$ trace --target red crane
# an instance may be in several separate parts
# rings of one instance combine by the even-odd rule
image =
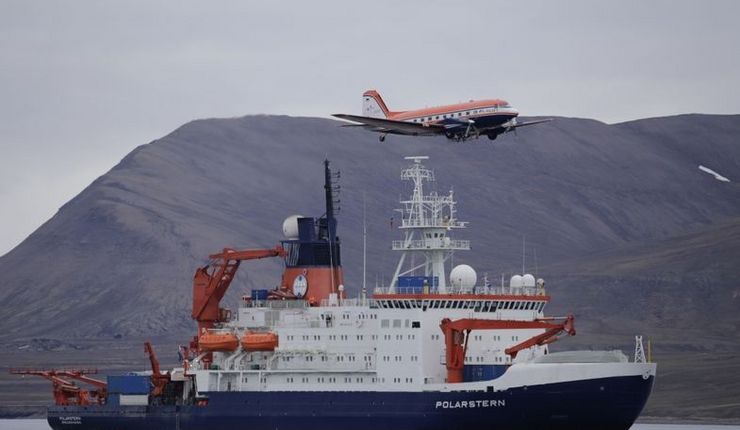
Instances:
[[[272,249],[236,250],[224,248],[222,252],[210,255],[211,262],[207,265],[196,270],[193,282],[193,297],[192,318],[198,322],[198,335],[220,322],[228,321],[228,311],[219,307],[220,303],[235,276],[239,266],[242,261],[275,257],[283,257],[287,254],[282,247],[277,246]],[[198,351],[198,336],[196,336],[190,347]]]
[[[92,403],[104,404],[107,397],[107,384],[102,381],[88,377],[87,374],[97,374],[97,369],[71,369],[67,370],[47,369],[10,369],[10,374],[40,376],[52,382],[53,386],[53,394],[56,405],[88,405]],[[69,379],[81,381],[97,388],[96,390],[83,390]]]
[[[514,359],[520,350],[536,345],[544,345],[555,341],[563,331],[572,336],[576,334],[573,315],[569,315],[560,323],[552,323],[552,319],[528,321],[473,319],[461,319],[453,321],[448,318],[442,319],[440,327],[445,336],[446,356],[446,365],[448,372],[448,383],[463,382],[463,375],[468,336],[471,330],[510,329],[546,329],[545,332],[506,349],[505,353]]]
[[[170,377],[169,373],[161,374],[159,362],[152,347],[151,343],[147,341],[145,344],[145,351],[148,355],[152,370],[152,377],[151,377],[153,388],[151,392],[152,396],[160,396],[164,391],[165,386],[170,381]]]

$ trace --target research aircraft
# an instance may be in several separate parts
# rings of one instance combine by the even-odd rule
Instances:
[[[499,99],[473,100],[463,103],[406,111],[390,111],[377,90],[367,90],[363,95],[363,115],[336,114],[332,116],[357,123],[346,125],[361,127],[380,133],[379,141],[383,142],[388,134],[419,136],[432,136],[443,135],[454,141],[462,141],[486,135],[490,140],[495,140],[499,135],[516,130],[517,128],[551,121],[551,119],[543,119],[524,122],[517,122],[518,111],[507,102]]]

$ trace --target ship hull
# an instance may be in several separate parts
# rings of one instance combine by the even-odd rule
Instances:
[[[258,430],[379,430],[406,429],[444,430],[463,428],[467,430],[582,429],[629,429],[643,409],[651,390],[654,376],[620,376],[513,388],[492,392],[316,392],[208,392],[209,402],[207,406],[59,406],[49,408],[48,422],[53,429],[106,430],[237,430],[241,429]]]

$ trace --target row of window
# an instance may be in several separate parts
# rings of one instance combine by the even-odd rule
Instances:
[[[474,335],[472,340],[482,341],[484,337],[484,335]],[[491,341],[499,341],[501,340],[501,336],[499,335],[495,335],[491,336]],[[512,341],[514,340],[518,340],[518,336],[512,336]],[[434,336],[432,338],[434,341]]]
[[[412,328],[420,328],[421,326],[420,321],[413,321],[406,319],[407,320],[396,319],[390,320],[386,319],[381,319],[381,328],[391,328],[391,322],[392,320],[392,328],[402,328],[402,320],[403,322],[403,327],[407,328],[411,327]]]
[[[392,361],[398,362],[402,362],[403,360],[403,356],[399,355],[395,355],[397,356],[393,356],[393,360]],[[417,362],[419,361],[419,357],[415,355],[413,355],[408,358],[412,362]],[[390,362],[391,361],[391,357],[386,355],[382,357],[382,361],[386,362]]]
[[[472,110],[463,112],[455,112],[447,114],[418,118],[411,119],[412,122],[417,122],[422,123],[431,121],[436,120],[459,117],[473,115],[481,113],[494,112],[500,107],[510,107],[507,105],[500,105],[502,106],[491,107],[493,108],[476,109]]]
[[[284,382],[289,383],[310,383],[312,378],[306,377],[301,377],[299,382],[297,378],[291,377],[285,377]],[[316,383],[336,383],[339,378],[333,377],[315,377],[314,379]],[[360,384],[365,382],[363,377],[357,377],[353,379],[352,377],[344,377],[342,381],[346,384],[356,383]],[[414,383],[414,378],[410,377],[402,378],[393,378],[393,383],[402,383],[400,382],[410,383]],[[378,378],[374,377],[370,379],[372,383],[385,383],[385,378]],[[249,377],[245,375],[242,378],[242,382],[246,384],[249,382]],[[262,383],[266,383],[266,378],[264,376],[258,380]]]
[[[384,341],[385,340],[392,340],[393,336],[389,334],[387,334],[383,336]],[[401,334],[397,334],[399,335],[395,335],[395,340],[403,340],[404,338],[405,337]],[[415,335],[411,334],[407,335],[407,340],[415,340]]]
[[[391,309],[425,309],[429,308],[434,309],[471,309],[475,312],[495,312],[498,310],[530,310],[542,312],[546,303],[540,300],[534,301],[530,300],[522,301],[493,301],[471,300],[378,300],[377,305],[382,308]],[[382,323],[387,320],[381,320],[381,328],[389,326]]]
[[[337,355],[333,358],[335,362],[355,362],[357,357],[353,354],[346,354],[344,355]],[[288,355],[284,355],[280,357],[281,361],[285,362],[289,362],[298,357]],[[313,362],[315,357],[316,356],[310,355],[304,355],[304,361],[309,362]],[[325,362],[330,361],[328,355],[320,355],[320,361]],[[368,362],[372,362],[372,356],[368,355],[363,356],[363,361]]]
[[[338,340],[343,341],[347,341],[352,336],[348,335],[328,335],[327,338],[330,341],[334,341]],[[307,341],[321,341],[323,336],[319,335],[302,335],[300,340]],[[287,335],[286,340],[290,341],[294,341],[299,336],[291,335]],[[366,335],[355,335],[354,338],[359,341],[363,341],[365,336]],[[377,335],[370,335],[370,340],[377,340]]]
[[[361,313],[357,315],[357,319],[363,320],[364,319],[377,319],[377,315],[373,314],[369,314]],[[350,312],[345,312],[341,315],[341,319],[345,320],[349,320],[353,318]],[[326,319],[331,320],[333,316],[333,314],[329,313],[325,314],[321,314],[321,319]]]
[[[486,357],[478,356],[474,357],[468,356],[465,357],[465,362],[472,362],[481,363],[489,361],[484,358]],[[493,358],[495,362],[501,363],[505,361],[505,358],[501,356],[497,356]]]

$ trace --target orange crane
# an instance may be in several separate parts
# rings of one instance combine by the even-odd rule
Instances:
[[[92,403],[105,404],[107,396],[107,384],[102,381],[88,377],[87,374],[97,374],[97,369],[71,369],[67,370],[47,369],[10,369],[10,374],[40,376],[52,382],[53,386],[53,394],[56,405],[88,405]],[[97,388],[96,390],[84,390],[69,379],[81,381]]]
[[[210,255],[211,263],[196,270],[193,283],[193,299],[192,318],[198,322],[198,334],[202,333],[203,329],[211,328],[217,323],[225,320],[225,310],[219,307],[221,301],[235,276],[241,261],[274,257],[283,257],[287,254],[282,247],[278,246],[274,249],[236,250],[224,248],[222,252]]]
[[[505,349],[505,353],[515,359],[518,352],[535,345],[542,345],[554,342],[563,331],[572,336],[576,334],[573,315],[568,315],[561,323],[552,323],[553,319],[540,319],[532,321],[500,320],[474,319],[461,319],[453,321],[445,317],[441,322],[440,327],[445,336],[446,358],[446,365],[448,373],[447,381],[452,383],[463,382],[465,358],[467,350],[467,341],[471,330],[508,329],[545,329],[546,331],[509,348]]]
[[[166,384],[171,380],[169,373],[161,374],[159,362],[151,344],[148,340],[145,344],[145,351],[148,355],[152,369],[152,377],[151,377],[153,388],[151,392],[151,396],[161,396],[164,391]]]
[[[229,311],[220,307],[220,302],[231,284],[242,261],[275,257],[286,257],[286,252],[280,245],[272,249],[238,250],[224,248],[222,252],[208,256],[211,260],[209,264],[196,270],[193,282],[193,297],[192,318],[198,322],[198,334],[191,343],[190,348],[195,351],[200,351],[198,344],[198,337],[205,331],[218,323],[227,321],[229,317]],[[210,357],[206,356],[202,361],[210,363]]]

